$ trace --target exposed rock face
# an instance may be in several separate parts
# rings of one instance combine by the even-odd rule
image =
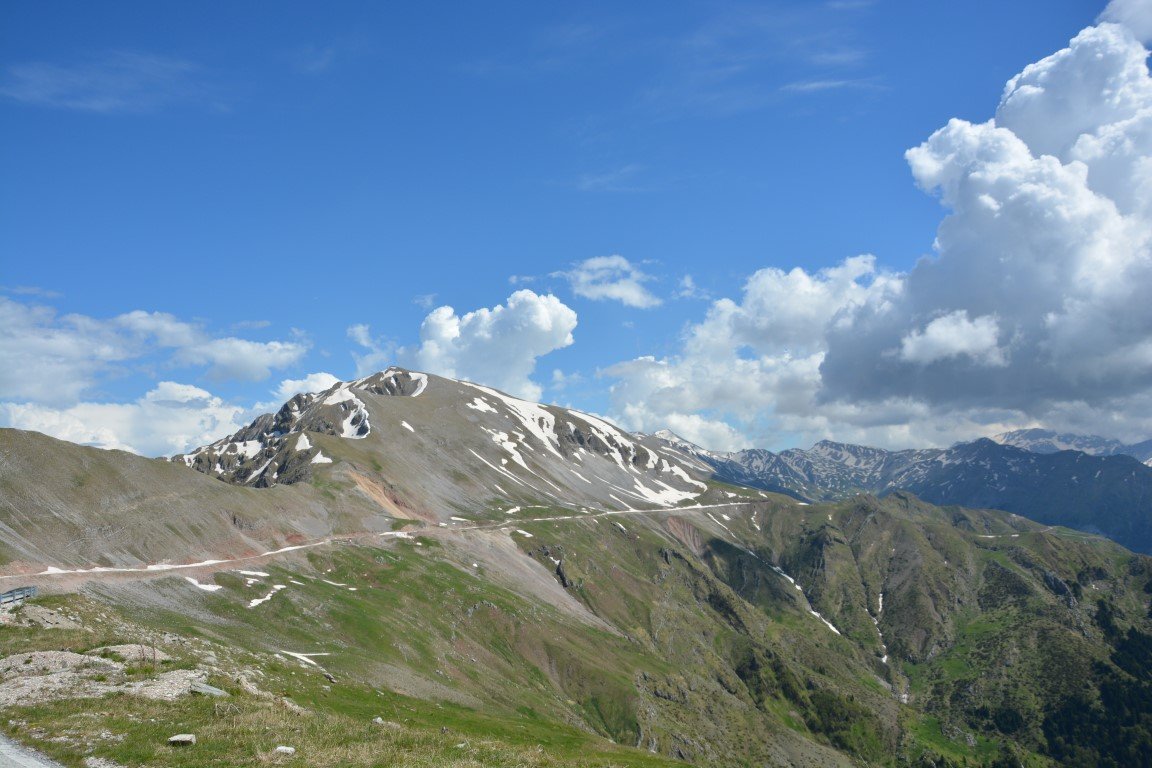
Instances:
[[[427,376],[394,368],[353,382],[339,383],[322,393],[303,393],[295,395],[274,414],[264,414],[236,433],[188,454],[172,457],[196,470],[230,482],[260,487],[310,481],[312,476],[311,468],[322,451],[307,438],[309,433],[356,439],[367,437],[371,432],[369,412],[355,391],[388,396],[417,397],[427,384]]]
[[[358,388],[379,395],[416,397],[420,395],[427,386],[428,378],[425,374],[393,368],[387,370],[362,379],[357,382]]]
[[[193,681],[201,681],[208,676],[205,671],[184,669],[164,672],[144,680],[126,680],[124,673],[125,664],[113,659],[64,651],[40,651],[13,655],[0,660],[0,707],[32,704],[64,699],[101,697],[111,693],[126,693],[156,700],[172,700],[188,695]]]

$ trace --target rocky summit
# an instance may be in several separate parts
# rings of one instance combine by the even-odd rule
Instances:
[[[590,414],[529,402],[477,384],[394,368],[371,376],[337,384],[322,393],[296,395],[273,414],[262,416],[240,432],[172,460],[237,486],[266,487],[312,481],[315,475],[371,494],[382,476],[389,479],[387,490],[403,513],[429,519],[448,519],[452,512],[472,514],[504,503],[567,505],[665,506],[699,498],[708,488],[696,475],[708,468],[653,439],[638,438]],[[371,473],[363,471],[365,459],[374,467]]]

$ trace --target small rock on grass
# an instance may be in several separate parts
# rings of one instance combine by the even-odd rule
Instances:
[[[195,734],[177,734],[168,739],[168,744],[175,746],[188,746],[196,744],[197,740]]]
[[[230,697],[229,693],[223,690],[199,681],[192,681],[190,684],[190,689],[192,693],[218,697]]]
[[[279,745],[273,750],[277,753],[287,755],[294,755],[296,751],[294,747],[289,746]]]
[[[403,727],[398,723],[384,720],[383,718],[378,716],[378,717],[373,718],[372,722],[377,725],[383,726],[387,728],[394,729],[399,729]]]

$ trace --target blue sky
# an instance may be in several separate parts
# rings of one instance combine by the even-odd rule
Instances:
[[[1052,346],[1005,322],[1008,311],[949,300],[916,304],[875,357],[924,368],[922,389],[892,388],[909,370],[878,371],[867,388],[844,383],[852,355],[835,355],[801,404],[780,377],[807,376],[838,348],[833,311],[808,316],[754,305],[754,274],[796,297],[780,276],[798,267],[817,293],[846,280],[848,291],[904,293],[947,212],[945,183],[914,176],[905,154],[957,117],[977,126],[995,115],[1008,79],[1061,49],[1105,9],[1102,3],[1038,1],[947,3],[842,0],[823,3],[446,3],[278,4],[274,14],[259,4],[8,3],[0,27],[0,264],[10,373],[0,380],[0,422],[154,454],[216,434],[318,371],[349,379],[366,366],[398,362],[465,377],[616,417],[635,430],[670,426],[720,448],[752,444],[778,448],[828,436],[890,445],[940,443],[1020,424],[1046,423],[1131,437],[1126,399],[1145,394],[1141,370],[1117,374],[1091,392],[1036,392],[1043,409],[1004,395],[1019,377],[970,393],[942,392],[936,380],[957,378],[947,361],[1006,376],[1020,350]],[[707,363],[698,349],[730,306],[760,335],[749,343],[728,323],[725,361]],[[755,395],[711,396],[672,381],[708,372],[759,381]],[[150,427],[145,402],[162,402],[186,412],[179,431]],[[1142,42],[1143,0],[1117,1],[1110,7]],[[804,321],[821,328],[818,344],[786,330]],[[951,331],[975,340],[941,349],[933,344]],[[1121,120],[1111,113],[1081,131],[1087,135]],[[869,268],[845,260],[873,253]],[[807,372],[780,367],[804,357]],[[1117,392],[1115,377],[1141,381]]]

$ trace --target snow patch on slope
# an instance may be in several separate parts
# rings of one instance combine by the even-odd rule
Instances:
[[[286,588],[286,585],[280,584],[274,584],[272,589],[268,594],[261,598],[256,598],[250,601],[247,607],[250,609],[258,606],[268,601],[278,592]]]
[[[515,414],[528,433],[535,437],[552,453],[559,458],[564,458],[559,450],[559,445],[555,437],[555,416],[541,405],[518,399],[501,393],[496,390],[472,383],[470,385],[501,401],[507,408]]]

